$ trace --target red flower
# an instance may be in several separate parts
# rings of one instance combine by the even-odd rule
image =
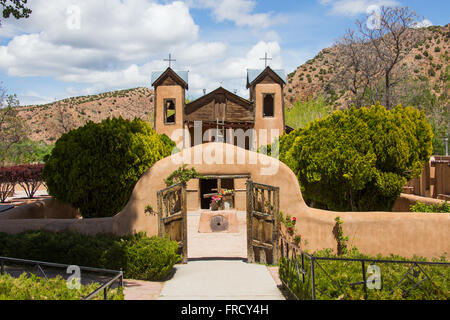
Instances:
[[[293,221],[297,221],[296,217],[293,217],[292,221],[293,219]]]
[[[293,231],[293,228],[291,227],[290,226],[289,231]]]

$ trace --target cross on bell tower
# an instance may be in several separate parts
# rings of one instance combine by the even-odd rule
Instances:
[[[169,68],[171,68],[171,63],[177,61],[174,59],[172,59],[171,54],[169,54],[169,58],[167,59],[165,59],[163,60],[169,62]]]
[[[270,60],[272,60],[272,58],[268,58],[268,55],[266,51],[265,56],[264,58],[260,58],[260,60],[265,60],[265,69],[267,66],[267,62]]]

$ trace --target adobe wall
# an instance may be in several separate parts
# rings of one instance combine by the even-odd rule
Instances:
[[[81,218],[79,210],[75,209],[71,206],[67,204],[62,203],[50,198],[34,202],[29,204],[23,205],[12,210],[9,210],[3,213],[0,213],[0,220],[34,219],[77,219]]]
[[[148,204],[157,210],[157,191],[165,188],[164,179],[182,165],[181,157],[186,164],[189,160],[201,175],[234,175],[249,174],[254,182],[280,187],[280,210],[298,219],[297,229],[309,244],[306,248],[312,251],[328,248],[336,249],[337,243],[333,235],[334,219],[339,215],[344,222],[343,231],[350,238],[349,244],[357,247],[364,253],[374,255],[380,253],[384,255],[397,254],[407,257],[417,255],[427,257],[439,257],[445,252],[450,253],[450,214],[436,214],[400,212],[331,212],[309,208],[303,200],[298,181],[295,175],[287,166],[275,159],[248,151],[226,144],[210,143],[183,150],[180,154],[161,160],[146,172],[137,184],[127,205],[119,214],[112,218],[99,219],[45,220],[7,220],[0,222],[0,232],[16,233],[26,230],[43,229],[57,231],[69,229],[89,234],[104,232],[113,232],[120,235],[144,231],[150,236],[158,234],[158,216],[145,214],[145,209]],[[245,158],[243,163],[237,163],[235,155],[233,164],[200,163],[201,153],[219,157],[226,149],[227,156],[238,150]],[[263,171],[271,168],[279,168],[274,175],[265,175]],[[255,164],[249,164],[256,156],[259,161]]]
[[[435,198],[423,197],[410,194],[404,194],[403,192],[397,200],[392,210],[394,212],[408,212],[410,211],[410,207],[418,202],[420,202],[427,205],[439,205],[444,202],[443,200],[433,199]]]

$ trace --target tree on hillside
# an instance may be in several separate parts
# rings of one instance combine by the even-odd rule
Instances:
[[[375,27],[372,26],[365,21],[357,21],[358,29],[364,41],[369,44],[369,54],[375,54],[377,62],[380,66],[384,82],[385,107],[389,109],[393,106],[391,94],[392,89],[403,77],[396,77],[395,69],[402,65],[403,60],[415,46],[419,42],[423,39],[422,34],[414,29],[418,23],[418,17],[416,13],[412,11],[407,7],[388,7],[382,6],[380,10],[379,21],[379,25]]]
[[[365,103],[373,103],[383,100],[388,109],[401,102],[394,97],[393,88],[411,74],[402,61],[409,54],[416,44],[423,40],[423,33],[414,29],[418,22],[418,16],[407,7],[383,7],[380,10],[376,25],[369,24],[366,20],[356,20],[357,30],[348,30],[344,36],[337,41],[338,55],[337,63],[341,64],[342,68],[335,81],[341,88],[351,91],[354,97],[355,103],[358,107]]]
[[[27,1],[28,0],[0,0],[0,4],[2,8],[2,16],[6,19],[10,17],[11,15],[17,19],[26,18],[30,17],[29,16],[32,12],[32,10],[26,7]],[[1,26],[1,22],[0,20],[0,24]]]
[[[364,97],[367,91],[369,91],[372,104],[376,104],[377,88],[375,80],[381,72],[380,65],[375,54],[367,50],[363,39],[353,30],[348,29],[346,33],[336,44],[339,54],[338,63],[342,66],[339,70],[334,79],[334,84],[341,88],[351,91],[353,98],[352,104],[359,108],[362,106]]]
[[[58,101],[55,106],[57,111],[56,114],[57,120],[60,127],[60,133],[63,134],[67,133],[72,130],[75,129],[75,126],[72,115],[68,113],[66,107],[62,105],[61,101]]]
[[[13,145],[24,140],[27,136],[27,131],[23,121],[18,115],[16,108],[20,105],[16,95],[7,95],[5,88],[0,88],[0,165],[4,166],[8,152]]]

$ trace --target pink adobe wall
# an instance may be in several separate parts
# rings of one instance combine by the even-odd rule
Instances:
[[[217,143],[210,143],[183,150],[180,154],[161,160],[146,172],[136,185],[128,203],[120,213],[112,218],[99,219],[45,220],[10,220],[0,222],[0,232],[16,233],[26,230],[43,229],[57,231],[68,229],[90,234],[102,232],[111,232],[121,235],[144,231],[150,236],[158,234],[158,217],[145,214],[146,205],[151,205],[156,211],[157,207],[156,192],[166,187],[163,180],[182,164],[174,160],[184,157],[185,162],[191,162],[193,167],[202,175],[232,175],[249,174],[254,182],[280,187],[280,210],[298,219],[297,228],[303,239],[308,241],[307,249],[311,251],[328,248],[336,249],[337,243],[333,235],[334,219],[339,215],[344,222],[343,231],[350,239],[348,244],[358,247],[362,253],[374,255],[380,253],[384,255],[397,254],[407,257],[417,255],[427,257],[439,257],[445,252],[450,253],[450,215],[402,212],[333,212],[309,208],[304,202],[296,176],[287,166],[275,159],[238,148],[234,146]],[[239,150],[245,157],[244,163],[236,163],[236,155],[234,164],[219,164],[211,163],[195,164],[194,157],[202,153],[217,156],[225,152],[235,152]],[[263,175],[261,169],[278,166],[278,172],[273,175]],[[252,157],[259,157],[258,164],[249,164]]]

